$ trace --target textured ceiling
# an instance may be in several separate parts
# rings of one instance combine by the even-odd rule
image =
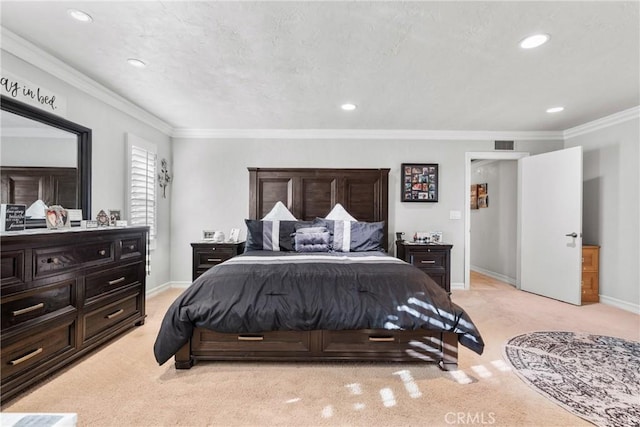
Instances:
[[[195,2],[191,1],[41,2],[7,1],[1,2],[1,26],[36,45],[176,128],[211,129],[367,129],[540,131],[563,130],[640,104],[640,14],[638,2],[478,2]],[[550,42],[538,49],[522,50],[517,45],[524,36],[543,31],[551,35]],[[84,10],[95,19],[90,25],[70,20],[65,10],[72,7]],[[135,69],[125,62],[132,56],[148,62],[147,69]],[[346,100],[359,105],[356,111],[347,113],[338,108]],[[545,113],[547,107],[563,105],[566,111],[553,115]]]

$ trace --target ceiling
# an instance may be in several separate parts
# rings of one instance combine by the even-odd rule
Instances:
[[[4,28],[30,42],[165,122],[174,129],[309,129],[499,131],[560,131],[640,105],[640,2],[554,2],[480,1],[464,2],[313,2],[119,1],[47,2],[1,1],[1,23]],[[540,32],[551,34],[550,42],[536,49],[524,50],[517,45],[525,36]],[[72,20],[66,12],[70,8],[79,8],[94,17],[90,25]],[[148,63],[145,69],[132,68],[125,60],[136,57]],[[348,113],[339,108],[346,101],[359,107]],[[548,114],[546,108],[564,105],[563,113]]]

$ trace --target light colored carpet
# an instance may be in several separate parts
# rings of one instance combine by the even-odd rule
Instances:
[[[1,409],[12,412],[77,412],[80,426],[150,426],[173,425],[196,426],[326,426],[330,425],[375,426],[439,426],[480,424],[502,426],[587,426],[591,424],[564,410],[523,383],[502,359],[502,345],[512,336],[535,330],[566,330],[614,336],[638,341],[640,333],[640,316],[600,304],[577,307],[518,291],[509,286],[475,275],[472,291],[454,291],[452,299],[467,310],[480,330],[486,343],[485,353],[480,356],[461,347],[459,358],[459,371],[452,373],[442,372],[436,366],[407,364],[355,364],[351,363],[293,364],[261,363],[201,363],[187,371],[176,371],[171,362],[159,367],[153,358],[152,347],[162,317],[168,305],[181,291],[173,289],[149,299],[147,303],[147,322],[9,403]]]

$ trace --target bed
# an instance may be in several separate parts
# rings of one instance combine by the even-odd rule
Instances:
[[[174,357],[176,369],[188,369],[200,360],[235,361],[380,361],[437,363],[446,370],[457,364],[459,343],[480,354],[484,346],[479,332],[465,311],[451,301],[448,293],[417,268],[386,253],[389,245],[387,196],[389,169],[273,169],[249,168],[250,194],[247,251],[205,272],[170,306],[164,318],[154,346],[155,359],[162,364]],[[279,201],[285,202],[296,221],[261,221]],[[335,206],[343,206],[358,222],[322,220]],[[300,252],[305,244],[324,245],[328,233],[332,251]],[[343,224],[352,247],[340,250],[336,239]],[[258,241],[268,226],[273,227],[265,241]],[[359,246],[354,244],[360,237],[366,244]],[[312,242],[306,232],[314,232]]]

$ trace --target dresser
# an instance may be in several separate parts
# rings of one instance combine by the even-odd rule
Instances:
[[[599,246],[593,245],[583,245],[582,250],[582,267],[581,290],[581,302],[599,302]]]
[[[396,254],[397,258],[401,259],[415,266],[427,274],[438,284],[450,294],[450,253],[453,245],[447,244],[415,243],[400,240],[396,240]]]
[[[98,229],[32,230],[2,234],[0,291],[1,319],[1,368],[2,403],[30,386],[135,325],[143,325],[145,316],[145,272],[148,227],[107,227]]]
[[[219,243],[207,241],[200,241],[202,242],[191,243],[192,249],[192,280],[194,280],[210,268],[223,262],[244,252],[245,242],[229,242]]]

